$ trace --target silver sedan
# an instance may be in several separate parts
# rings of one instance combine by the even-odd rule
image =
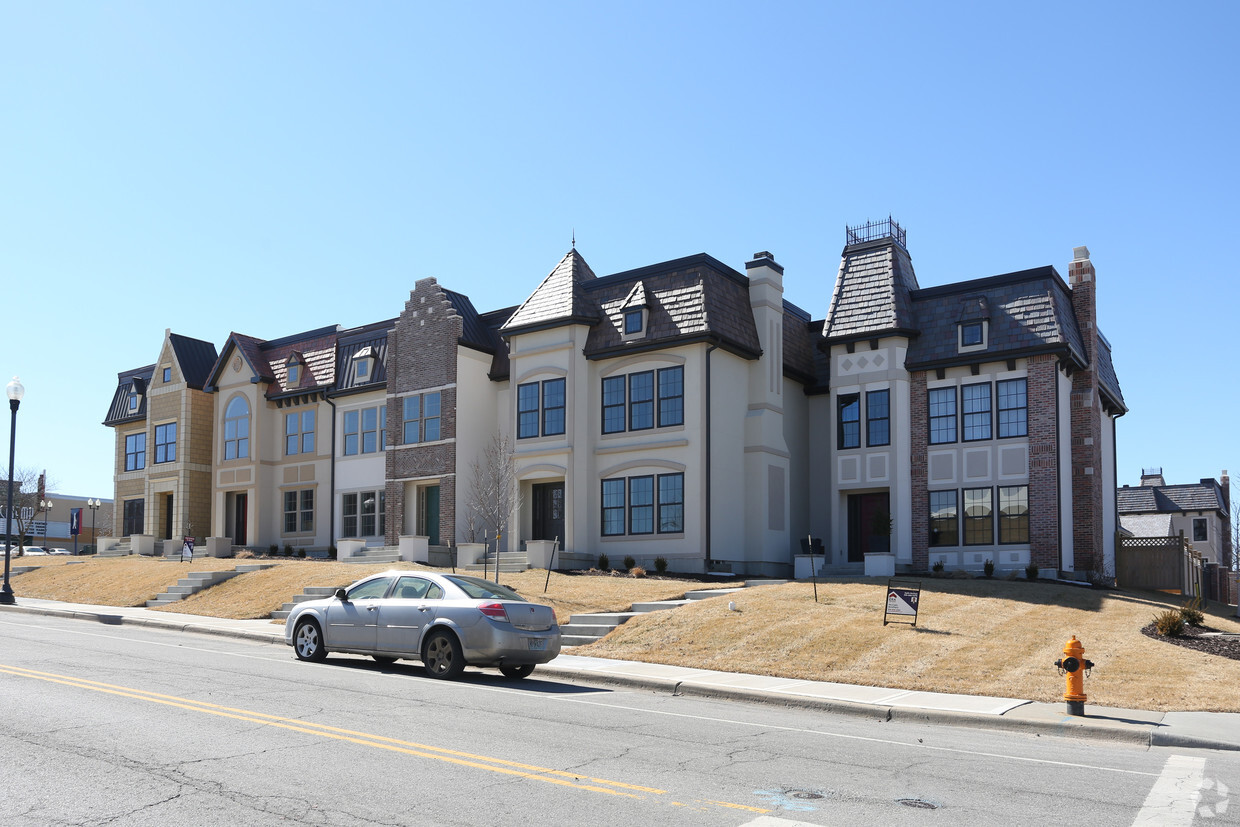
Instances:
[[[465,666],[496,667],[508,678],[523,678],[532,673],[535,665],[548,662],[560,653],[561,636],[554,610],[549,606],[531,603],[507,587],[475,577],[419,571],[389,571],[360,580],[331,597],[299,603],[286,620],[285,638],[300,660],[321,661],[330,652],[370,655],[382,663],[404,658],[421,660],[431,678],[458,677]]]

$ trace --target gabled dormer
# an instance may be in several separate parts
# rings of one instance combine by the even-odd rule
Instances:
[[[357,351],[352,357],[354,366],[354,377],[358,383],[367,383],[371,382],[375,372],[376,354],[375,347],[367,345]]]
[[[626,297],[622,304],[621,323],[621,337],[624,342],[644,339],[648,330],[649,316],[649,306],[643,281],[638,281]]]
[[[989,303],[986,295],[971,295],[961,298],[961,307],[956,328],[958,353],[966,353],[984,351],[988,348],[990,314]]]
[[[118,383],[110,407],[103,423],[110,426],[144,420],[147,414],[147,393],[152,377],[156,370],[156,365],[149,365],[144,367],[118,373]]]
[[[293,390],[300,387],[305,378],[305,370],[306,364],[304,356],[301,352],[294,350],[285,361],[284,365],[285,371],[285,378],[284,385],[287,390]]]

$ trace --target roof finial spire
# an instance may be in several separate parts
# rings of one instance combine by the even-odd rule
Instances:
[[[572,244],[572,249],[575,250],[575,226],[572,230],[572,239],[571,246]]]

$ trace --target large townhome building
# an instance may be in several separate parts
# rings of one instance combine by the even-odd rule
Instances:
[[[922,289],[917,282],[902,227],[890,221],[849,230],[830,307],[821,320],[784,299],[784,269],[769,252],[758,253],[739,271],[704,253],[599,278],[574,246],[517,306],[484,311],[434,278],[418,279],[397,318],[349,330],[327,327],[267,342],[232,333],[199,383],[212,426],[194,429],[210,514],[192,524],[236,546],[288,545],[321,551],[345,539],[395,547],[411,535],[439,548],[496,537],[479,510],[493,446],[506,446],[512,472],[502,549],[517,551],[534,541],[552,541],[569,564],[630,557],[649,568],[660,557],[674,570],[789,575],[804,549],[813,569],[837,573],[863,572],[868,555],[881,555],[899,570],[925,570],[935,563],[962,569],[1038,567],[1083,575],[1113,563],[1115,527],[1115,420],[1126,411],[1107,343],[1096,328],[1094,271],[1086,248],[1077,248],[1066,283],[1051,266]],[[159,492],[145,466],[131,469],[130,435],[152,431],[141,390],[136,408],[128,410],[130,389],[148,387],[154,367],[122,373],[107,423],[117,429],[117,504],[141,515]],[[163,524],[159,504],[151,515],[116,524],[117,534],[176,533],[183,523]]]
[[[1208,563],[1214,563],[1226,570],[1231,568],[1233,557],[1233,541],[1230,517],[1230,484],[1228,472],[1223,470],[1219,479],[1203,478],[1196,483],[1166,485],[1161,468],[1145,469],[1138,486],[1125,485],[1116,491],[1121,528],[1131,536],[1143,538],[1158,537],[1182,537]]]

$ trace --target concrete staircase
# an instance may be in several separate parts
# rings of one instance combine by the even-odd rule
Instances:
[[[238,566],[233,571],[189,572],[186,577],[179,579],[177,585],[168,588],[165,592],[146,602],[148,608],[168,605],[177,603],[189,596],[197,593],[241,574],[271,568],[275,564],[247,564]]]
[[[569,647],[585,645],[599,639],[637,615],[657,611],[672,609],[694,601],[716,597],[740,591],[745,587],[699,590],[687,592],[684,598],[676,600],[645,602],[632,604],[630,612],[582,614],[571,616],[567,624],[561,625],[561,642],[563,647]],[[763,581],[764,584],[775,581]]]
[[[345,558],[338,558],[339,562],[354,564],[393,563],[400,561],[399,547],[367,547],[359,553]]]
[[[307,587],[301,594],[294,596],[292,602],[284,603],[280,610],[272,612],[271,616],[273,620],[285,620],[297,604],[309,600],[319,599],[333,595],[339,587],[335,586],[327,587]]]
[[[112,548],[105,551],[99,551],[96,556],[101,558],[110,557],[118,557],[129,556],[133,554],[131,547],[130,541],[127,537],[120,540],[117,545]]]
[[[524,571],[530,568],[527,554],[523,552],[501,552],[499,567],[500,573],[512,573]],[[496,559],[494,553],[487,553],[485,567],[483,563],[456,567],[458,572],[481,573],[485,571],[491,573],[495,573]]]

